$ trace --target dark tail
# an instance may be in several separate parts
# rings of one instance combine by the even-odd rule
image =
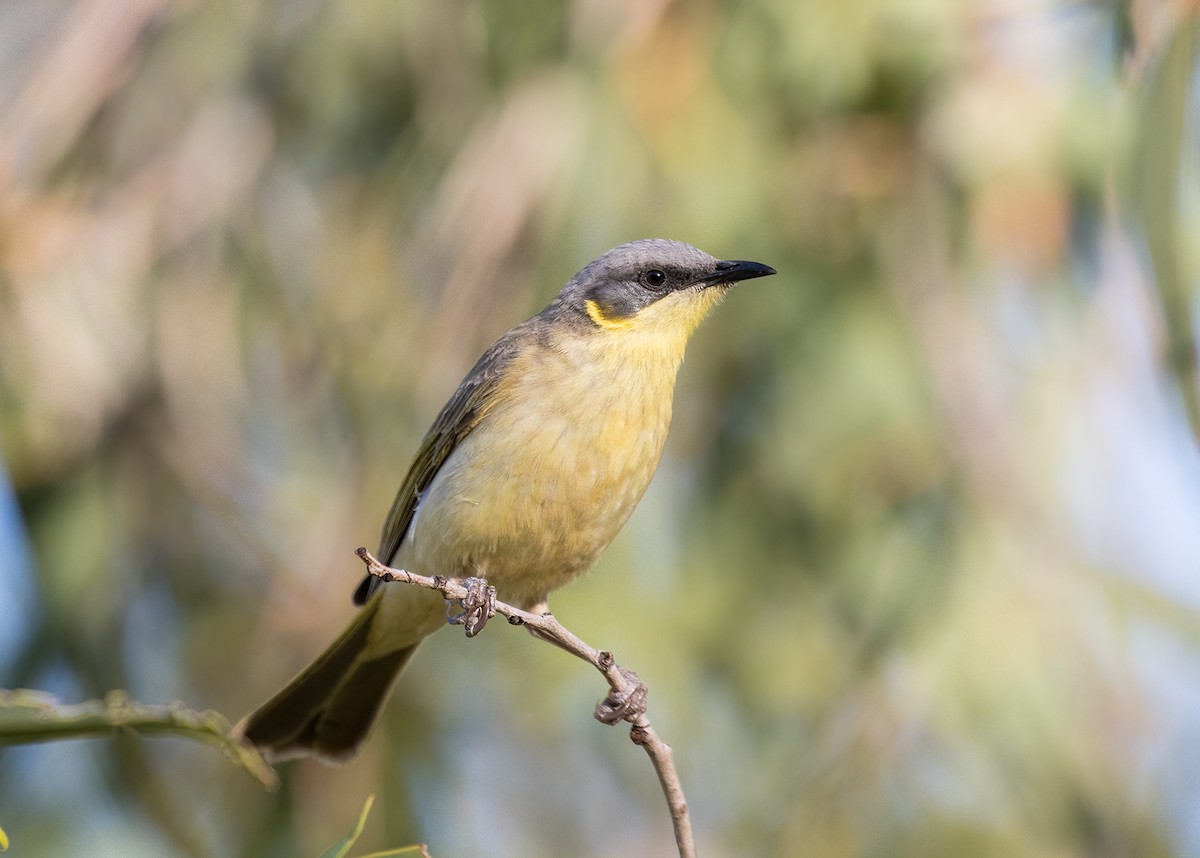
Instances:
[[[376,598],[363,608],[348,628],[310,665],[269,701],[241,721],[234,730],[249,740],[270,762],[309,755],[330,763],[345,763],[355,755],[367,738],[396,680],[416,649],[416,644],[379,657],[368,659],[364,657],[372,621],[378,614],[381,598]]]

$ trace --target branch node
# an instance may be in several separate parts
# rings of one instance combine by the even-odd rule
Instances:
[[[605,672],[611,668],[615,662],[613,654],[609,651],[602,650],[597,653],[597,666],[600,671]]]
[[[389,567],[385,565],[372,555],[366,547],[359,547],[355,553],[366,565],[368,574],[379,578],[384,582],[392,582],[406,580],[411,584],[411,579],[403,579],[399,576]]]

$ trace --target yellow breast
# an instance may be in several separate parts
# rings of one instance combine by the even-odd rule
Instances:
[[[588,339],[531,347],[510,365],[499,396],[487,419],[459,444],[422,498],[403,553],[405,562],[417,572],[487,576],[506,600],[530,605],[588,568],[617,533],[644,493],[656,469],[669,428],[674,382],[683,350],[648,342],[640,349],[636,337],[622,349]]]

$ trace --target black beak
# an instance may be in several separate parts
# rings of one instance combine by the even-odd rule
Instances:
[[[710,286],[724,284],[731,284],[740,281],[773,275],[777,273],[774,268],[757,262],[736,260],[723,260],[716,263],[714,274],[704,280],[705,284]]]

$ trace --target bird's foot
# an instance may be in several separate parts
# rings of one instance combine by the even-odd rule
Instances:
[[[614,688],[605,699],[596,706],[594,717],[604,724],[614,725],[622,721],[633,721],[646,712],[648,689],[634,671],[617,666],[618,671],[624,681],[625,688],[619,691]],[[602,657],[607,655],[611,662],[611,654],[601,653]]]
[[[455,603],[449,602],[447,608],[447,621],[451,624],[464,626],[466,637],[473,637],[482,631],[488,620],[496,615],[496,588],[488,584],[486,579],[474,577],[463,580],[463,585],[467,591],[465,597],[458,602],[463,610],[454,614]]]

